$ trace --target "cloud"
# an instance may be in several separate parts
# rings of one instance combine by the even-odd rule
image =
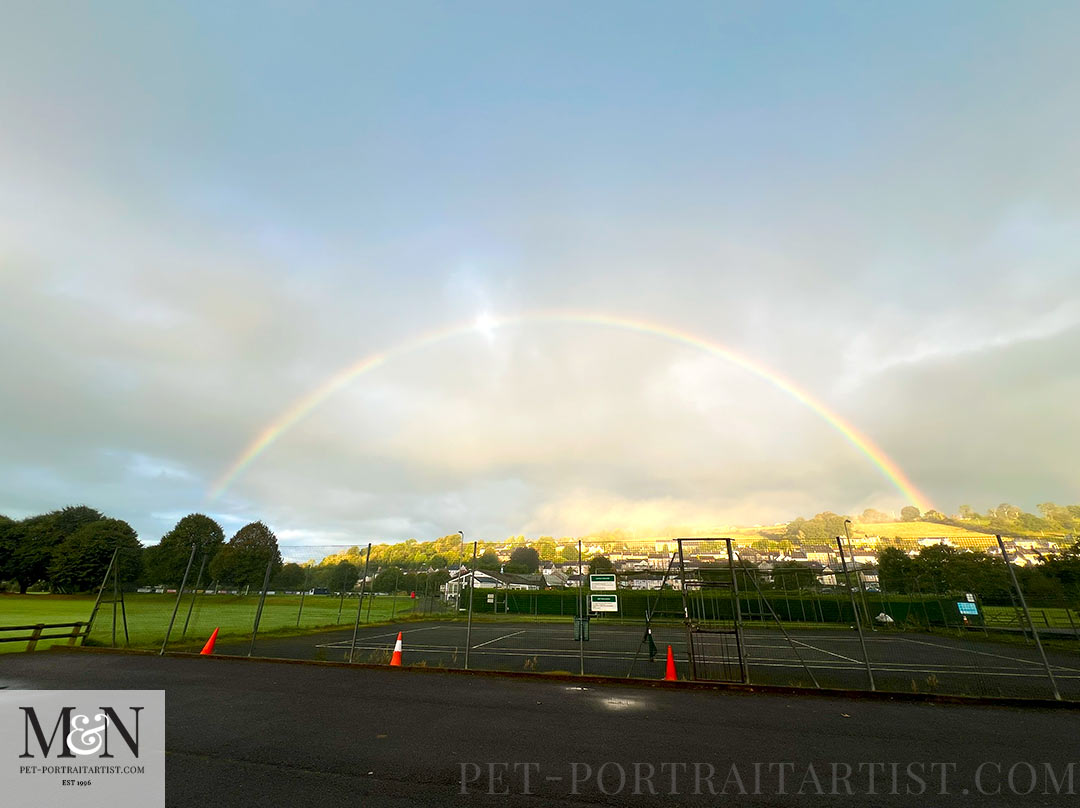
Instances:
[[[220,501],[207,502],[208,488],[276,416],[356,359],[453,323],[543,309],[607,312],[666,324],[730,346],[810,391],[879,444],[946,511],[961,502],[1071,500],[1078,486],[1070,467],[1080,294],[1077,159],[1076,48],[1054,15],[998,9],[930,27],[917,9],[894,16],[887,30],[871,19],[775,19],[767,9],[724,20],[626,16],[616,33],[593,10],[578,10],[569,40],[540,17],[466,14],[422,21],[391,11],[358,21],[268,12],[256,37],[232,15],[46,14],[24,8],[0,32],[0,174],[0,511],[22,515],[83,501],[129,520],[152,542],[188,511],[209,510],[230,530],[262,518],[294,543],[347,544],[465,531],[484,536],[765,522],[826,510],[895,509],[906,503],[881,472],[824,422],[766,383],[719,360],[655,338],[580,326],[503,328],[443,342],[386,363],[328,400],[252,462]]]

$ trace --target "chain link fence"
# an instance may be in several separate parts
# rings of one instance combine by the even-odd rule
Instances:
[[[332,591],[315,587],[296,592],[222,590],[214,585],[158,594],[155,609],[112,606],[117,590],[107,578],[90,637],[100,644],[123,644],[124,629],[114,636],[112,614],[129,618],[132,645],[193,650],[215,628],[223,628],[218,653],[387,664],[400,631],[405,665],[639,678],[692,680],[801,687],[1019,698],[1080,700],[1080,582],[1063,573],[1060,541],[1012,538],[885,539],[843,538],[771,549],[723,538],[686,538],[649,541],[516,542],[484,549],[463,542],[457,558],[438,570],[421,565],[371,564],[355,586]]]

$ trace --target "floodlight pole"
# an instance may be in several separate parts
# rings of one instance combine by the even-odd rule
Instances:
[[[197,547],[194,543],[189,558],[171,617],[167,631],[158,655],[164,655],[177,614],[186,583],[196,552]]]
[[[1017,593],[1027,621],[1030,627],[1045,670],[1052,687],[1054,698],[1058,701],[1062,700],[1058,687],[1041,642],[1038,632],[1035,628],[1022,590],[1017,579],[1012,563],[1009,559],[1000,535],[996,535],[997,542],[1009,572],[1012,583]]]
[[[469,584],[469,593],[466,642],[464,662],[465,671],[469,669],[469,661],[471,642],[471,632],[472,622],[475,579],[475,573],[478,541],[474,541],[474,545],[472,567],[469,572],[470,577]]]

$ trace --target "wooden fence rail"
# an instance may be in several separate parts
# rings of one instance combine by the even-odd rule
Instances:
[[[38,642],[42,640],[68,639],[67,646],[74,646],[79,638],[85,638],[90,624],[83,622],[76,622],[72,623],[40,624],[17,626],[0,626],[0,643],[13,642],[27,642],[26,651],[34,651]],[[7,632],[21,632],[29,632],[30,633],[12,637],[2,635]],[[58,629],[69,629],[66,633],[42,633]]]

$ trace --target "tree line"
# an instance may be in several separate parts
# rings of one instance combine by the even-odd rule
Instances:
[[[207,573],[204,584],[214,581],[226,586],[261,586],[269,563],[273,582],[280,587],[298,588],[304,584],[305,572],[298,564],[284,564],[275,534],[259,520],[243,526],[226,543],[223,528],[212,518],[199,513],[185,516],[155,545],[144,547],[133,528],[123,520],[109,518],[97,510],[81,504],[16,521],[0,515],[0,583],[24,594],[33,586],[61,593],[89,591],[100,585],[116,550],[119,579],[122,583],[179,585],[191,559],[193,568],[188,582],[193,584],[199,568]]]

